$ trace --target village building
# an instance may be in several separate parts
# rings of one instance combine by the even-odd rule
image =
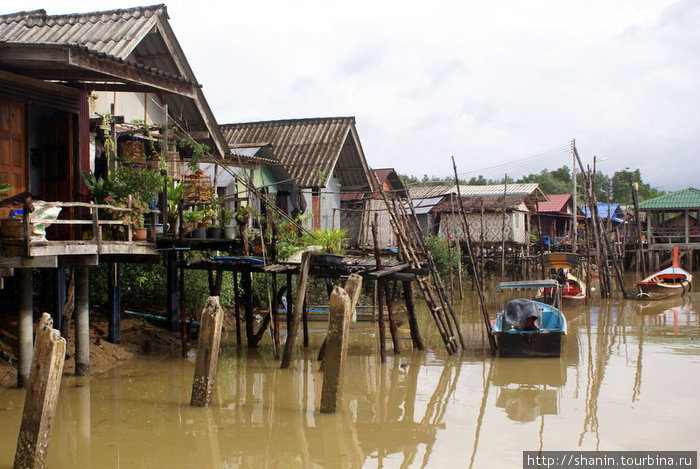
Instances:
[[[377,230],[377,244],[380,249],[389,249],[397,247],[397,241],[391,225],[391,219],[385,202],[378,188],[378,183],[388,200],[398,200],[407,197],[407,191],[394,168],[372,169],[374,175],[371,179],[373,189],[371,193],[361,192],[341,194],[341,226],[349,230],[347,234],[351,245],[363,249],[373,249],[374,245],[372,226],[376,220]]]
[[[270,144],[277,160],[288,171],[291,181],[288,190],[277,190],[277,205],[289,214],[303,216],[306,226],[313,228],[341,228],[341,194],[371,191],[370,173],[355,125],[355,117],[333,117],[327,118],[296,119],[229,124],[220,126],[229,146],[257,144]]]
[[[666,250],[676,246],[683,250],[696,250],[700,248],[700,226],[697,222],[700,218],[700,190],[693,188],[687,188],[682,190],[663,195],[640,202],[639,210],[647,215],[646,238],[650,250]]]
[[[541,242],[547,248],[554,246],[571,244],[571,234],[572,230],[574,209],[573,198],[571,194],[547,194],[548,200],[536,203],[536,212],[532,215],[533,231],[541,230],[542,237]],[[578,208],[578,222],[583,225],[585,218],[580,212],[580,208]]]
[[[503,241],[512,246],[525,246],[529,244],[532,225],[531,218],[536,209],[536,202],[548,200],[536,184],[509,184],[507,185],[494,185],[474,186],[460,185],[459,190],[462,200],[459,200],[457,186],[439,186],[411,189],[410,193],[417,211],[425,212],[426,219],[422,221],[428,228],[427,233],[435,233],[462,241],[466,241],[460,210],[460,204],[465,211],[472,241],[499,246]]]
[[[159,143],[158,158],[170,149],[167,133],[186,135],[191,142],[209,145],[212,155],[225,156],[229,151],[198,83],[169,24],[165,5],[79,14],[49,15],[42,9],[0,16],[0,182],[10,185],[1,202],[2,236],[1,274],[12,277],[19,298],[20,384],[28,377],[32,338],[32,268],[52,269],[55,277],[55,297],[54,324],[60,329],[66,291],[65,266],[76,267],[76,372],[85,374],[89,368],[88,337],[88,264],[109,263],[110,294],[119,291],[119,263],[158,259],[155,242],[157,225],[165,225],[164,214],[151,211],[148,238],[136,241],[134,217],[143,217],[143,208],[135,204],[117,208],[123,215],[115,219],[102,215],[109,205],[99,210],[87,202],[90,195],[84,174],[105,173],[116,166],[115,158],[124,159],[127,166],[148,171],[158,166],[136,158],[136,154],[123,155],[126,148],[142,148],[153,142]],[[119,342],[119,297],[109,296],[112,306],[109,339]],[[109,238],[102,234],[116,225],[126,227],[126,239]],[[134,126],[128,119],[141,119],[144,132],[137,140]],[[155,210],[155,200],[143,202]],[[43,232],[49,221],[54,225]]]

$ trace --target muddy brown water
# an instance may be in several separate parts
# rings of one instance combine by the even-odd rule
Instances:
[[[429,350],[412,352],[406,324],[402,326],[404,352],[398,357],[389,352],[385,366],[378,361],[376,323],[353,323],[342,405],[336,415],[323,415],[318,412],[322,376],[314,359],[323,337],[323,322],[312,322],[311,348],[297,351],[292,370],[280,370],[267,344],[254,351],[236,348],[234,335],[225,335],[213,405],[209,408],[189,408],[194,359],[144,358],[129,361],[107,372],[84,379],[64,378],[47,458],[48,468],[167,468],[450,467],[521,467],[523,450],[699,450],[700,408],[697,395],[700,388],[700,291],[684,298],[655,302],[610,300],[563,308],[570,328],[562,359],[497,359],[482,355],[483,337],[476,300],[471,293],[455,307],[463,322],[470,349],[459,356],[447,356],[428,314],[421,312],[421,325]],[[8,390],[0,393],[0,467],[12,467],[24,396],[21,390]],[[493,317],[495,300],[489,303]]]

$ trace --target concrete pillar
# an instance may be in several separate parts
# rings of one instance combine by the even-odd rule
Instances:
[[[89,360],[90,356],[89,343],[89,271],[87,266],[77,266],[75,272],[76,278],[75,287],[76,291],[75,304],[75,372],[76,376],[89,376]]]
[[[18,371],[18,387],[23,388],[27,387],[29,380],[33,350],[33,298],[32,269],[25,269],[15,269],[15,275],[17,283],[18,297],[18,346],[19,350]]]

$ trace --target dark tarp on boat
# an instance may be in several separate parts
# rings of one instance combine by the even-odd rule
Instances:
[[[542,316],[540,308],[533,300],[522,298],[509,301],[506,305],[504,311],[502,330],[507,331],[513,329],[518,331],[539,330],[542,326]]]

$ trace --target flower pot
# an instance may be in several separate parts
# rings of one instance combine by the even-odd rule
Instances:
[[[225,239],[232,240],[236,238],[237,234],[238,231],[236,226],[226,226],[224,229],[224,235]]]
[[[341,265],[343,260],[343,256],[334,254],[329,254],[325,253],[323,254],[312,254],[311,256],[310,263],[313,265],[334,266]]]
[[[207,227],[206,230],[206,237],[210,239],[222,239],[223,237],[223,228],[219,227]]]
[[[199,228],[195,228],[190,231],[189,236],[190,238],[199,239],[205,239],[206,237],[206,227],[197,227]]]
[[[148,233],[146,228],[138,228],[133,231],[133,234],[132,239],[135,241],[145,241],[147,238],[147,233]]]

